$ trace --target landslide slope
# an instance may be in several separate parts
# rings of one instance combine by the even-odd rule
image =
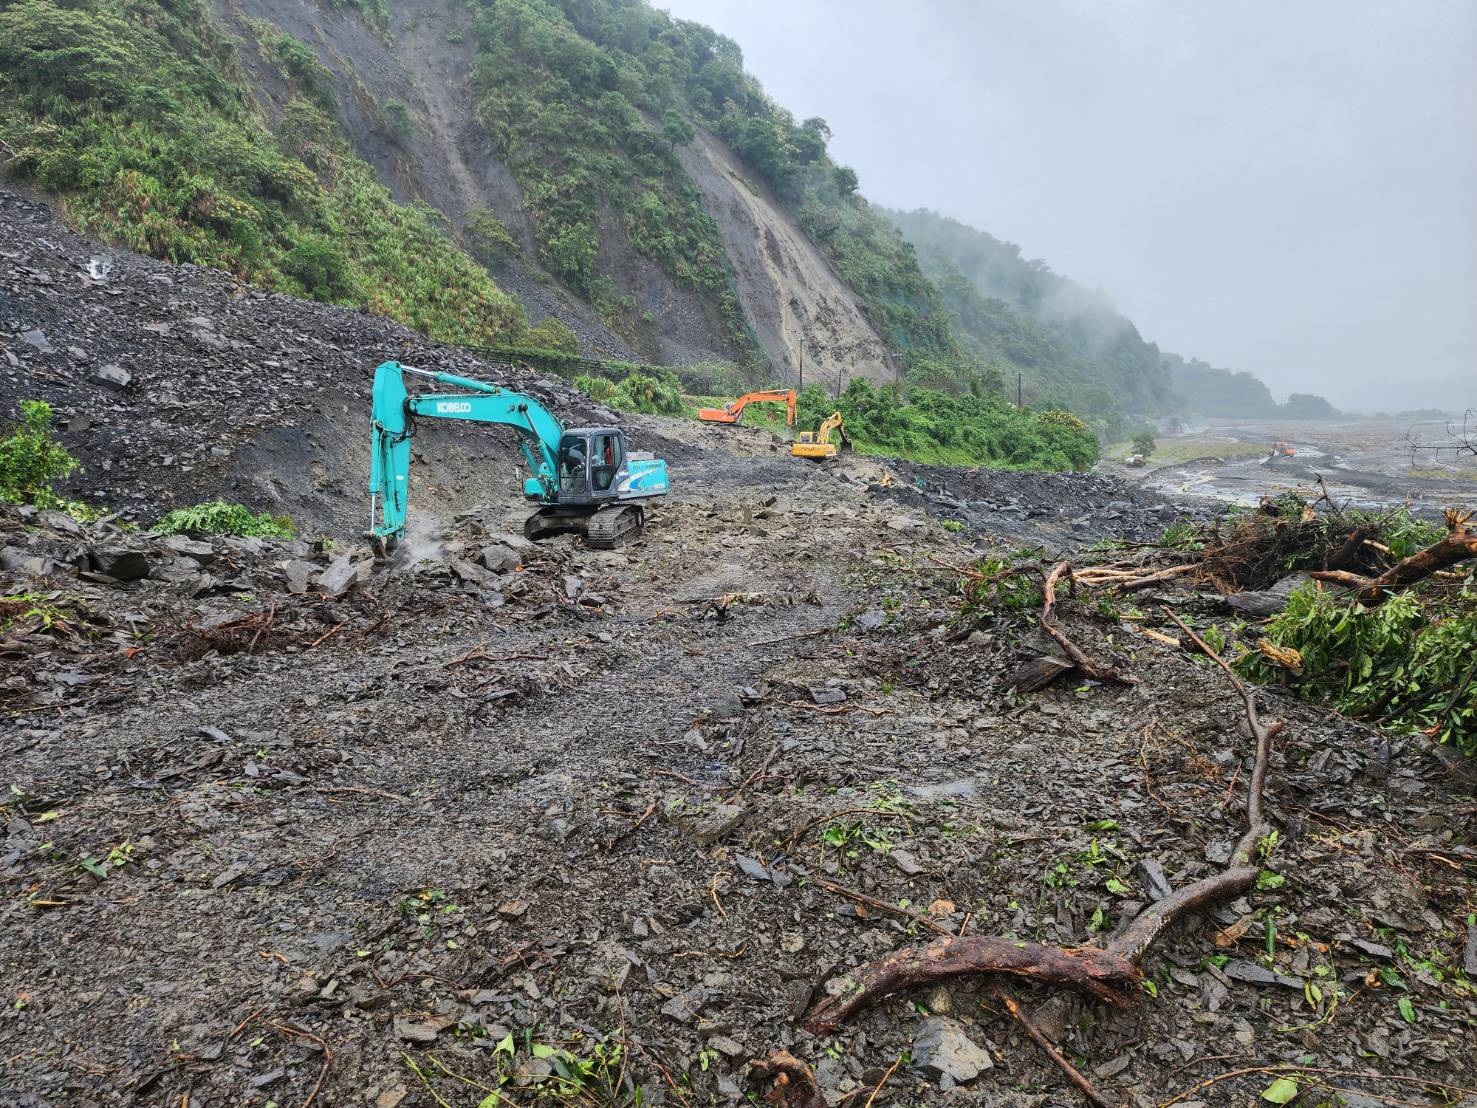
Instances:
[[[25,0],[0,11],[0,170],[57,195],[73,225],[166,259],[212,265],[267,287],[386,313],[438,338],[677,364],[719,359],[751,365],[753,377],[775,379],[803,358],[817,384],[845,376],[893,377],[889,348],[909,362],[959,356],[943,313],[908,251],[855,191],[855,176],[830,163],[824,120],[795,121],[744,72],[738,47],[710,30],[627,0],[456,5],[447,0],[323,7],[303,0],[188,0],[168,7],[100,0],[64,7],[47,0]]]

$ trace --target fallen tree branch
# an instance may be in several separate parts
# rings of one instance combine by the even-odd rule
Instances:
[[[1064,1056],[1021,1007],[1013,995],[1001,985],[993,983],[990,990],[1021,1025],[1027,1034],[1054,1062],[1095,1108],[1115,1108],[1069,1060]]]
[[[1344,576],[1330,577],[1327,571],[1311,574],[1318,579],[1335,581],[1357,587],[1360,601],[1377,604],[1384,600],[1389,590],[1406,588],[1434,574],[1466,560],[1477,558],[1477,534],[1467,530],[1473,513],[1447,509],[1444,516],[1449,533],[1436,543],[1404,559],[1376,577],[1348,579]]]
[[[1121,594],[1138,591],[1195,571],[1198,567],[1194,562],[1168,568],[1146,575],[1129,575],[1093,573],[1091,569],[1084,570],[1081,578],[1084,584],[1095,585],[1100,584],[1109,585]]]
[[[1256,843],[1267,834],[1268,827],[1262,815],[1262,802],[1273,740],[1285,727],[1284,721],[1277,720],[1265,725],[1259,717],[1252,694],[1231,668],[1229,664],[1167,606],[1162,606],[1165,613],[1191,640],[1194,644],[1226,674],[1243,701],[1246,718],[1256,744],[1252,774],[1249,782],[1246,808],[1248,828],[1232,853],[1228,870],[1249,865]]]
[[[1000,974],[1042,983],[1065,985],[1115,1007],[1128,1007],[1137,994],[1142,976],[1137,966],[1119,954],[1092,947],[1066,948],[997,937],[944,935],[922,946],[905,947],[857,969],[854,984],[841,994],[824,998],[812,1010],[803,1026],[816,1035],[836,1029],[856,1012],[904,989],[967,975]]]
[[[1041,625],[1066,654],[1080,672],[1091,679],[1125,685],[1135,685],[1139,683],[1138,678],[1120,674],[1115,670],[1095,663],[1067,637],[1055,620],[1055,586],[1064,576],[1068,581],[1072,581],[1072,568],[1069,562],[1063,561],[1056,564],[1046,576],[1043,587],[1044,603],[1039,619]]]

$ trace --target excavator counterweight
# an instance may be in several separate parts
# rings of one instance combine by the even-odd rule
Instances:
[[[610,549],[638,536],[644,526],[644,503],[665,495],[670,487],[665,462],[648,453],[628,451],[622,430],[615,427],[566,428],[538,399],[469,378],[385,362],[376,368],[371,425],[371,536],[378,547],[389,549],[403,537],[406,523],[412,435],[418,418],[446,419],[503,425],[514,429],[531,474],[524,482],[524,497],[540,507],[525,524],[525,535],[532,540],[570,532],[584,534],[588,546]],[[466,391],[410,395],[405,388],[405,373]]]

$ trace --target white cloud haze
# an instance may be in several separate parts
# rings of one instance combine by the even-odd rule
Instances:
[[[1351,408],[1477,405],[1477,4],[1462,0],[1265,0],[1214,5],[1188,0],[914,0],[656,0],[675,16],[707,23],[740,43],[749,69],[796,117],[823,116],[833,128],[832,155],[857,169],[865,196],[890,207],[935,209],[1008,240],[1083,284],[1103,287],[1146,336],[1163,348],[1262,376],[1276,394],[1313,390]]]

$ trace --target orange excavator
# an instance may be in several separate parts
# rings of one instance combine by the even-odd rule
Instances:
[[[787,409],[787,425],[793,428],[796,418],[796,392],[792,389],[775,389],[751,392],[739,397],[720,408],[700,408],[697,413],[698,418],[703,421],[730,424],[739,424],[744,407],[751,403],[771,402],[784,403]]]

